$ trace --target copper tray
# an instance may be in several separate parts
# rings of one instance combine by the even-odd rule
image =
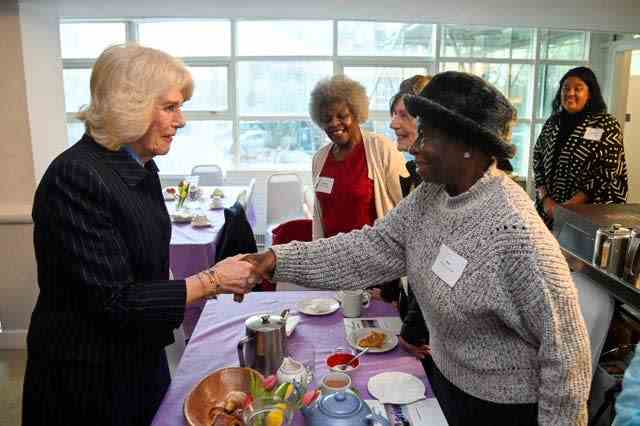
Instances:
[[[223,400],[230,391],[241,391],[249,393],[251,381],[251,374],[255,374],[263,380],[262,374],[250,368],[234,367],[228,367],[217,370],[204,378],[192,389],[185,399],[184,406],[184,415],[189,425],[194,426],[209,426],[209,412],[215,400]]]

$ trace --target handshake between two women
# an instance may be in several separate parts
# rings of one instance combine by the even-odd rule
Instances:
[[[249,292],[264,279],[270,279],[274,272],[276,260],[275,254],[270,250],[260,254],[242,254],[227,258],[219,262],[212,267],[187,278],[187,304],[202,299],[216,298],[218,294],[229,293],[234,294],[234,300],[238,302],[242,301],[245,294]]]

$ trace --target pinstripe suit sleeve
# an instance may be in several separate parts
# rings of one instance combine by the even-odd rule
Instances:
[[[132,326],[138,329],[153,328],[165,326],[177,327],[182,321],[186,299],[186,285],[184,280],[165,281],[135,282],[131,256],[122,235],[123,231],[116,222],[111,209],[114,195],[100,175],[91,167],[81,162],[68,161],[57,164],[58,170],[50,181],[47,213],[52,229],[59,228],[50,234],[62,252],[66,253],[70,282],[79,284],[87,302],[89,312],[104,313],[113,325],[125,329]]]

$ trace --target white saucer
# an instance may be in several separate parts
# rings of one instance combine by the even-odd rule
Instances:
[[[425,398],[425,385],[420,379],[410,374],[401,372],[384,372],[370,378],[368,382],[368,389],[371,394],[382,403],[387,404],[409,404],[419,400]]]
[[[194,228],[205,228],[210,227],[213,225],[209,222],[208,222],[200,224],[192,222],[191,225]]]
[[[171,218],[172,222],[177,223],[190,223],[192,219],[192,215],[183,215],[171,214]]]
[[[315,316],[326,315],[331,314],[338,310],[340,305],[335,299],[329,298],[312,298],[308,299],[302,300],[297,303],[297,307],[298,311],[307,315]]]
[[[347,342],[355,349],[362,351],[364,348],[358,345],[358,341],[370,334],[373,331],[380,333],[384,333],[386,337],[385,341],[382,347],[378,348],[370,347],[367,353],[380,353],[387,352],[395,348],[398,344],[398,339],[394,332],[390,330],[379,328],[360,328],[362,329],[357,329],[347,335]]]

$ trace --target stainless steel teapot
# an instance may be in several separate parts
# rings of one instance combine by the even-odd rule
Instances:
[[[240,366],[252,368],[265,375],[275,374],[282,363],[287,351],[286,321],[289,309],[283,311],[280,315],[265,313],[252,316],[245,321],[246,332],[246,336],[240,340],[237,346],[237,350]]]

